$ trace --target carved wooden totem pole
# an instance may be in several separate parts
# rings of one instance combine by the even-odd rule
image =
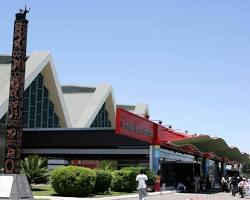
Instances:
[[[20,174],[20,162],[21,142],[23,123],[23,119],[22,115],[23,109],[23,98],[25,79],[25,69],[26,55],[27,33],[27,28],[28,22],[26,19],[26,15],[28,11],[25,6],[25,10],[20,10],[20,12],[16,14],[16,17],[14,25],[14,32],[13,43],[12,56],[11,71],[10,82],[9,99],[9,103],[7,121],[6,145],[5,166],[4,165],[5,174]]]

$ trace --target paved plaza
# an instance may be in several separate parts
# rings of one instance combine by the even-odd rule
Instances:
[[[201,194],[179,193],[172,193],[168,194],[161,194],[163,195],[157,194],[149,194],[151,195],[147,197],[147,200],[230,200],[243,199],[238,196],[237,194],[234,198],[231,194],[232,193],[219,193],[208,195]],[[138,200],[138,196],[136,195],[126,195],[122,196],[118,196],[99,198],[82,198],[62,197],[37,197],[34,199],[38,199],[63,200],[95,200],[119,200],[123,199],[128,200]],[[250,199],[250,197],[245,197],[245,199]]]
[[[240,195],[236,195],[236,197],[234,197],[229,193],[220,193],[208,195],[194,194],[187,194],[176,193],[172,194],[168,194],[162,195],[151,196],[147,197],[147,200],[200,200],[198,199],[207,200],[230,200],[243,199],[238,196]],[[138,200],[138,198],[129,198],[126,200]],[[249,200],[250,198],[250,197],[248,198]],[[246,197],[245,199],[247,199]]]

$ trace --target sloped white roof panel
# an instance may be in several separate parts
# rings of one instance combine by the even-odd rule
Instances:
[[[1,79],[0,80],[0,91],[2,91],[2,88],[7,85],[9,85],[10,77],[11,64],[0,64]]]
[[[10,74],[11,68],[11,64],[0,64],[0,77],[1,75],[0,82],[0,105],[5,103],[6,99],[6,95],[8,95],[9,91]],[[1,108],[0,113],[0,118],[5,114],[4,109],[3,111]],[[1,113],[3,113],[4,111],[4,114]]]
[[[105,102],[112,91],[112,86],[108,84],[106,84],[102,83],[104,84],[99,84],[96,88],[96,89],[89,102],[89,103],[79,119],[78,124],[77,122],[76,127],[90,127],[95,118],[102,106]]]
[[[114,100],[112,86],[108,84],[103,83],[98,85],[94,88],[77,86],[62,86],[63,93],[70,118],[73,127],[77,128],[81,128],[85,127],[86,128],[90,127],[96,116],[103,105],[106,101],[106,108],[109,114],[109,119],[113,128],[115,125],[115,112],[116,108]]]
[[[63,93],[64,97],[67,109],[68,109],[68,111],[72,126],[75,127],[78,121],[82,114],[82,113],[86,108],[92,96],[92,93]]]

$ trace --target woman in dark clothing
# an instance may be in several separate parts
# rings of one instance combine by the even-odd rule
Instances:
[[[209,177],[207,174],[205,183],[206,189],[206,191],[210,191],[211,189],[211,183],[209,179]]]
[[[238,184],[237,181],[235,177],[232,177],[231,183],[232,191],[232,195],[235,196],[238,191],[238,186],[237,188]]]

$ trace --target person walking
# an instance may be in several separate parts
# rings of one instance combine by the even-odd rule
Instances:
[[[224,176],[222,176],[221,181],[222,192],[226,192],[227,185],[227,181]]]
[[[245,178],[241,178],[240,180],[242,180],[238,183],[239,193],[241,196],[241,198],[244,198],[244,186],[246,185]]]
[[[209,175],[206,176],[205,184],[205,188],[207,192],[210,192],[211,190],[211,182],[209,178]]]
[[[147,186],[146,182],[148,179],[147,175],[144,174],[144,170],[142,168],[140,171],[140,174],[137,175],[136,180],[138,182],[138,186],[139,200],[146,200],[147,190]]]
[[[232,192],[232,196],[235,196],[238,191],[237,185],[238,187],[237,179],[234,177],[233,176],[231,182]]]
[[[200,180],[201,180],[199,175],[197,174],[196,174],[193,179],[194,179],[194,181],[195,193],[197,193],[200,188]]]

